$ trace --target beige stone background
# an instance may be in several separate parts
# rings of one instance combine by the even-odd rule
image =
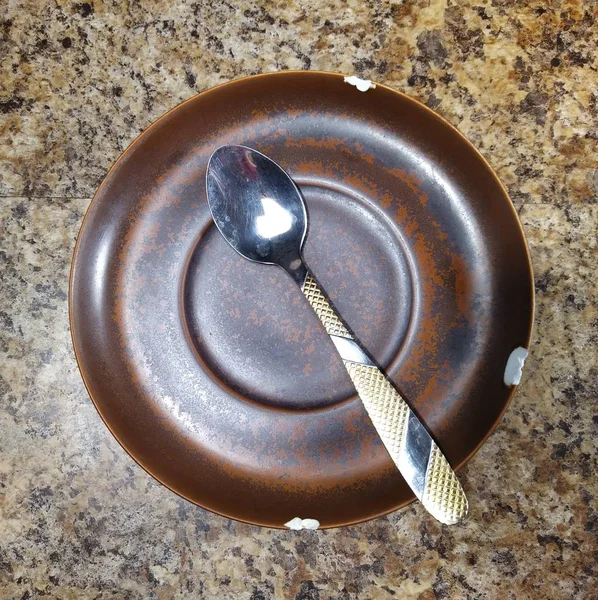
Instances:
[[[597,312],[598,140],[598,6],[594,1],[340,1],[126,1],[2,0],[0,12],[0,598],[122,599],[179,598],[260,600],[447,599],[598,598],[598,460],[598,316]],[[533,346],[520,389],[500,427],[460,475],[472,505],[469,521],[451,529],[432,521],[418,505],[352,528],[300,533],[265,530],[223,519],[187,503],[156,483],[126,455],[101,422],[80,380],[69,339],[67,296],[70,257],[82,217],[97,186],[114,160],[147,125],[179,102],[211,86],[243,75],[285,69],[331,70],[373,79],[419,98],[454,124],[481,150],[510,191],[529,240],[536,277],[537,307]]]

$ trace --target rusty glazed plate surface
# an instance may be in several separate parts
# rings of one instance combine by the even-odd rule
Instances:
[[[487,163],[457,131],[423,105],[382,85],[363,94],[334,74],[286,72],[238,80],[202,93],[172,110],[146,130],[122,155],[101,185],[86,216],[75,251],[70,290],[71,325],[75,351],[87,389],[107,426],[136,461],[166,486],[203,507],[243,521],[279,528],[294,516],[318,519],[323,527],[354,523],[397,509],[413,499],[371,426],[330,340],[291,279],[281,269],[250,263],[232,250],[213,226],[205,196],[204,173],[210,153],[221,144],[245,144],[266,153],[292,174],[309,205],[310,227],[305,249],[306,259],[355,333],[392,378],[433,433],[453,467],[463,465],[496,426],[513,393],[502,382],[506,362],[513,348],[529,345],[533,308],[532,274],[524,235],[508,196]]]

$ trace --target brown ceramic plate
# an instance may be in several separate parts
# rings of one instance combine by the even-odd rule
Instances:
[[[203,181],[209,156],[220,144],[245,144],[266,153],[290,172],[306,197],[310,219],[305,258],[353,330],[403,392],[456,468],[470,459],[499,421],[513,392],[503,384],[504,367],[513,348],[529,345],[533,308],[532,272],[524,235],[506,191],[483,158],[458,131],[422,104],[384,86],[362,93],[334,73],[288,72],[249,77],[211,89],[176,107],[147,129],[122,155],[101,185],[85,218],[75,251],[70,288],[70,315],[75,352],[88,391],[107,426],[136,461],[163,484],[189,500],[218,513],[255,524],[279,527],[295,516],[318,519],[323,527],[351,524],[393,511],[414,499],[371,426],[332,344],[293,282],[282,270],[245,261],[228,246],[211,222]]]

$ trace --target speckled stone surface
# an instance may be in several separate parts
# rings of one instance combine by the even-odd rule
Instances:
[[[340,600],[367,599],[590,599],[598,596],[598,315],[597,311],[598,151],[597,74],[598,10],[592,2],[371,2],[327,0],[312,9],[297,2],[114,2],[7,1],[0,14],[0,598],[146,599],[153,598]],[[69,342],[67,298],[68,274],[75,237],[92,194],[113,161],[139,132],[166,110],[200,90],[241,75],[288,68],[333,70],[378,80],[421,99],[459,127],[483,152],[509,189],[529,239],[536,276],[537,308],[533,347],[519,392],[500,427],[460,475],[472,507],[468,522],[453,528],[437,525],[418,505],[356,527],[318,532],[271,531],[236,523],[194,507],[157,484],[127,456],[103,425],[83,387]]]

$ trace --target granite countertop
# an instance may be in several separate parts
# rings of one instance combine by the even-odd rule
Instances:
[[[598,371],[597,254],[598,204],[597,10],[593,3],[498,0],[473,2],[325,0],[312,10],[293,0],[258,2],[63,2],[40,0],[8,1],[0,19],[0,599],[58,598],[103,599],[187,598],[265,600],[436,599],[595,598],[598,590]],[[298,533],[263,529],[234,522],[197,508],[160,486],[127,456],[102,423],[83,387],[70,343],[67,300],[69,266],[75,239],[89,201],[108,168],[135,136],[166,110],[201,90],[239,76],[278,69],[318,69],[354,74],[382,82],[422,100],[453,123],[480,148],[509,190],[529,240],[535,270],[537,301],[533,346],[518,393],[499,428],[460,475],[472,506],[469,520],[456,527],[441,527],[417,505],[376,520],[345,529]]]

